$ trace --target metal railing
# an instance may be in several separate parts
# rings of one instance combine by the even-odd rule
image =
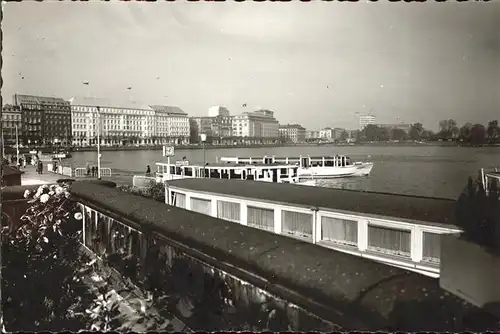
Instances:
[[[138,175],[134,175],[133,178],[133,186],[139,188],[147,188],[147,187],[156,183],[156,178],[154,177],[144,176]]]
[[[80,167],[74,169],[73,177],[86,177],[87,175],[87,169],[85,168]],[[111,177],[112,174],[111,169],[112,168],[102,168],[100,169],[101,175],[101,177]]]

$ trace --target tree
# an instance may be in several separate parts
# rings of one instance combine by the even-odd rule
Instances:
[[[500,128],[497,120],[495,120],[488,122],[487,134],[489,139],[489,140],[494,141],[500,136]]]
[[[409,135],[409,137],[413,140],[420,140],[424,131],[423,125],[420,123],[415,123],[410,126]]]
[[[392,129],[391,134],[391,139],[394,140],[403,140],[405,139],[407,135],[405,131],[401,129],[395,128],[396,129]]]
[[[344,130],[341,134],[340,136],[340,140],[343,141],[347,141],[345,140],[349,139],[349,134],[348,132]]]
[[[459,129],[455,120],[451,119],[447,120],[443,120],[439,122],[440,130],[440,134],[439,134],[442,139],[447,139],[456,138],[459,133]]]
[[[459,131],[459,136],[460,140],[461,140],[469,142],[470,140],[471,130],[473,126],[471,123],[467,123],[461,127]]]
[[[476,124],[471,128],[470,135],[470,142],[473,144],[477,145],[484,144],[486,137],[486,128],[481,124]]]

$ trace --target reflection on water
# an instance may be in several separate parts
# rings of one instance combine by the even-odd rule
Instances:
[[[206,161],[214,163],[219,158],[223,156],[238,156],[243,157],[254,156],[275,155],[280,157],[305,155],[318,156],[331,156],[337,154],[345,154],[356,160],[369,160],[375,163],[370,177],[363,177],[340,179],[317,180],[318,185],[338,188],[440,197],[457,198],[467,182],[467,178],[471,175],[476,176],[479,169],[500,165],[500,147],[469,148],[463,147],[443,147],[426,145],[424,146],[348,146],[338,147],[330,146],[257,148],[245,149],[207,149],[205,153]],[[166,162],[161,150],[146,150],[142,151],[103,151],[102,166],[112,168],[114,174],[118,173],[127,174],[145,174],[147,164],[154,171],[156,162]],[[204,155],[200,148],[190,150],[177,150],[171,162],[182,159],[185,155],[190,162],[202,163]],[[86,162],[95,163],[96,157],[96,152],[75,152],[69,161],[75,167],[85,167]]]

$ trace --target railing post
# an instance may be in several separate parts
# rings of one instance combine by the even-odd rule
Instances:
[[[187,192],[185,195],[185,209],[187,210],[191,210],[191,197]]]
[[[361,220],[358,220],[358,249],[361,251],[366,251],[368,248],[368,221],[363,219],[359,219]]]
[[[313,211],[313,228],[312,232],[313,242],[315,244],[320,241],[321,241],[322,233],[322,229],[321,216],[319,212],[318,208],[314,208]]]
[[[419,228],[415,226],[412,230],[411,233],[411,257],[412,261],[416,262],[420,262],[422,260],[423,256],[423,231]]]
[[[281,234],[282,232],[282,209],[280,208],[275,208],[274,211],[274,232],[277,234]]]
[[[216,219],[217,217],[217,208],[218,210],[217,204],[217,200],[212,198],[211,201],[211,216],[215,217]]]
[[[242,203],[244,202],[240,203],[240,224],[244,225],[248,225],[248,220],[247,222],[248,216],[248,209],[246,203]]]

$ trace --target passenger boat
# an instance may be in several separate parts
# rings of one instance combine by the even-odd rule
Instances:
[[[351,160],[348,156],[339,155],[334,156],[312,157],[311,156],[285,157],[266,156],[262,157],[224,157],[220,158],[221,162],[236,164],[246,164],[250,165],[257,164],[281,164],[298,166],[297,175],[299,179],[313,177],[317,179],[334,178],[361,176],[368,176],[374,166],[372,162],[356,162]]]
[[[207,178],[236,179],[251,180],[267,182],[288,183],[313,186],[315,185],[315,181],[313,177],[305,177],[299,178],[297,174],[299,167],[291,164],[266,164],[262,163],[258,164],[226,163],[208,164],[191,164],[186,159],[172,164],[160,162],[155,163],[157,167],[156,178],[157,182],[186,178]]]

